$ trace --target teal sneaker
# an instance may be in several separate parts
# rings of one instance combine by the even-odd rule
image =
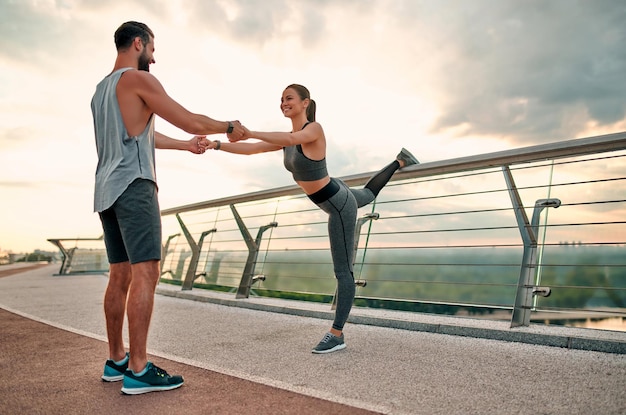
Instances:
[[[144,370],[138,374],[129,369],[125,371],[123,379],[123,386],[121,390],[123,394],[133,395],[159,391],[163,391],[175,389],[183,385],[184,381],[182,376],[174,376],[170,375],[164,370],[156,366],[152,363],[148,362]]]
[[[414,155],[410,153],[407,149],[403,148],[402,148],[400,152],[396,157],[398,160],[402,160],[405,164],[402,168],[412,165],[419,164],[419,162]]]
[[[123,380],[125,372],[128,367],[129,358],[129,354],[127,351],[125,358],[118,364],[110,358],[105,362],[103,374],[101,377],[102,381],[108,382],[112,382],[119,381]]]
[[[312,353],[321,354],[325,353],[329,353],[346,348],[343,333],[338,337],[329,332],[325,334],[323,338],[316,347],[312,349]]]

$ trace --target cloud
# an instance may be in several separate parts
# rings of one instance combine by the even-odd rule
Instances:
[[[15,189],[20,189],[29,188],[33,189],[38,187],[36,183],[31,182],[27,181],[0,181],[0,188]]]
[[[41,12],[33,3],[8,0],[0,0],[0,54],[6,57],[17,60],[26,60],[33,59],[33,52],[39,52],[47,50],[42,44],[63,43],[58,41],[62,34],[61,28],[56,21],[47,18],[47,14]]]
[[[436,82],[442,98],[441,116],[432,128],[434,132],[465,124],[463,134],[494,135],[508,135],[517,145],[532,142],[550,142],[573,137],[591,120],[601,126],[620,122],[626,115],[626,84],[621,79],[626,71],[626,53],[623,46],[626,40],[626,3],[606,0],[596,2],[553,1],[549,2],[472,2],[473,7],[454,14],[438,14],[433,24],[441,24],[444,38],[449,37],[451,42],[442,44],[451,52],[442,53],[447,59]],[[442,20],[445,15],[448,21],[446,26]]]
[[[503,137],[512,145],[524,145],[573,138],[587,130],[590,123],[598,127],[610,127],[626,119],[626,83],[621,81],[626,69],[626,25],[626,3],[618,0],[497,2],[486,0],[463,2],[453,0],[431,1],[345,1],[340,3],[324,0],[269,0],[262,2],[247,0],[197,0],[159,1],[148,7],[141,2],[119,1],[106,2],[106,10],[124,10],[128,18],[154,16],[154,30],[174,25],[188,26],[194,40],[204,36],[225,38],[279,67],[310,69],[316,67],[354,68],[361,81],[430,99],[439,114],[430,127],[430,134]],[[0,0],[0,54],[13,60],[60,68],[60,62],[53,63],[55,55],[82,56],[90,32],[91,18],[104,10],[104,3],[92,0],[56,2],[23,2]]]
[[[0,56],[11,61],[33,65],[49,64],[54,62],[55,58],[72,51],[72,45],[76,44],[77,38],[76,33],[88,33],[87,27],[75,18],[67,15],[67,9],[52,2],[0,0]]]
[[[254,130],[287,131],[291,124],[278,113],[279,92],[291,81],[308,85],[318,105],[317,114],[327,135],[329,172],[336,177],[381,169],[404,145],[424,162],[625,130],[626,49],[625,2],[616,0],[573,1],[567,0],[503,2],[492,0],[265,0],[157,0],[149,2],[135,0],[0,0],[0,134],[2,187],[13,205],[3,207],[1,216],[8,218],[32,204],[30,183],[37,183],[40,200],[66,199],[61,212],[50,209],[50,216],[71,217],[75,227],[84,214],[90,230],[94,217],[91,213],[93,176],[96,160],[89,103],[96,83],[111,69],[115,56],[112,32],[125,20],[145,21],[155,32],[157,39],[155,74],[172,96],[190,110],[219,119],[239,119]],[[197,160],[186,153],[159,154],[158,170],[163,208],[292,184],[291,175],[282,168],[280,153],[245,157],[218,153]],[[157,123],[159,131],[181,139],[188,136],[162,120]],[[36,224],[47,233],[46,223]]]
[[[358,32],[370,28],[359,25],[356,19],[366,16],[377,16],[377,9],[385,11],[398,1],[346,0],[339,3],[331,0],[266,0],[262,2],[253,0],[181,0],[181,7],[185,9],[191,27],[197,27],[212,36],[222,36],[247,47],[263,47],[274,42],[286,43],[295,42],[300,50],[314,50],[321,45],[332,44],[347,37],[351,33]],[[336,27],[337,16],[344,16],[351,19],[350,25],[344,18],[339,19],[340,24]]]
[[[11,148],[20,146],[30,137],[34,137],[34,130],[27,126],[20,126],[22,127],[0,129],[0,144],[5,151]]]
[[[36,66],[44,67],[46,71],[68,69],[64,64],[73,59],[87,58],[94,52],[88,48],[93,48],[95,43],[93,37],[97,30],[99,24],[108,24],[112,12],[119,8],[119,15],[135,16],[133,15],[167,17],[171,1],[157,0],[149,2],[114,0],[103,2],[96,0],[41,1],[33,0],[0,0],[0,57],[15,62]],[[111,37],[106,39],[108,44],[113,45],[114,27],[107,30]],[[121,24],[120,18],[116,16],[113,24]],[[124,20],[134,20],[130,17]]]
[[[188,15],[192,25],[202,28],[206,32],[212,35],[218,34],[240,44],[262,46],[273,41],[281,41],[295,37],[300,40],[302,48],[308,48],[315,44],[323,38],[327,20],[325,11],[333,4],[327,0],[304,0],[295,2],[283,0],[266,0],[262,2],[250,0],[216,1],[192,0],[183,0],[184,7],[188,10]],[[344,2],[341,7],[347,6],[348,2]]]

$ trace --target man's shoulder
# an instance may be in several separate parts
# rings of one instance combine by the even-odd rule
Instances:
[[[122,75],[122,79],[124,78],[143,79],[154,79],[153,75],[146,71],[139,70],[134,68],[130,68],[126,70],[125,70]]]
[[[120,78],[118,85],[123,88],[130,88],[134,90],[144,90],[146,89],[151,90],[155,88],[159,83],[155,76],[149,73],[150,72],[134,69],[130,69],[125,72]]]

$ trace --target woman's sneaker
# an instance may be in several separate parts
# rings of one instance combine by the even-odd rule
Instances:
[[[312,349],[312,352],[318,354],[328,353],[343,349],[346,347],[344,342],[344,338],[343,333],[338,337],[330,333],[326,333],[323,338],[316,347]]]
[[[101,379],[106,382],[112,382],[119,381],[123,380],[125,371],[128,367],[129,357],[128,351],[125,358],[118,365],[113,359],[109,359],[105,362],[103,374]]]
[[[171,376],[164,370],[156,366],[148,361],[146,368],[139,374],[134,373],[131,369],[127,369],[124,375],[123,382],[122,393],[131,395],[140,394],[157,391],[171,390],[182,386],[184,382],[182,376]]]
[[[402,160],[405,164],[403,168],[411,165],[418,164],[419,164],[419,162],[409,151],[404,148],[402,148],[400,152],[395,159]]]

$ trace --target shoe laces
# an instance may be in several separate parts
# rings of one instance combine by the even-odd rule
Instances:
[[[168,377],[169,375],[166,371],[153,364],[152,366],[155,371],[157,376],[164,377]]]
[[[337,337],[330,333],[326,333],[321,341],[322,343],[326,343],[330,341],[333,337]]]

